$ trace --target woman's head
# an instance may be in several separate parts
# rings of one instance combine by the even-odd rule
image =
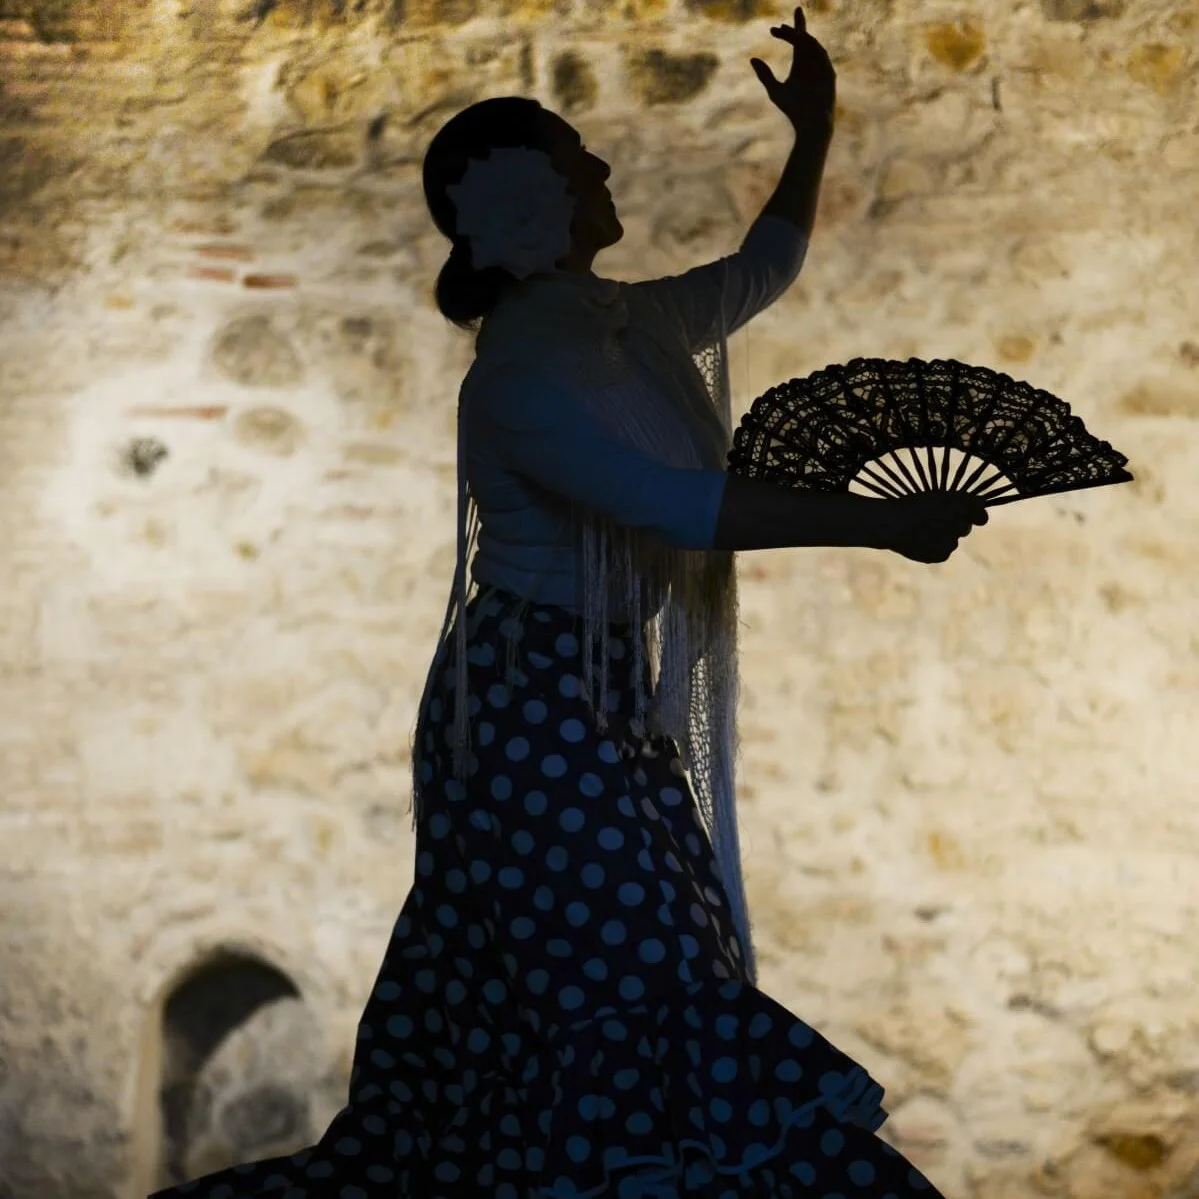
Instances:
[[[485,159],[492,149],[518,147],[544,151],[567,182],[567,190],[576,200],[571,229],[572,251],[555,265],[563,269],[587,274],[598,251],[619,241],[624,234],[605,184],[611,170],[604,161],[588,153],[579,134],[569,123],[528,97],[500,97],[478,102],[452,117],[433,137],[422,164],[425,199],[436,227],[454,244],[438,278],[435,292],[438,309],[453,323],[471,331],[496,305],[504,292],[516,279],[503,267],[493,266],[476,271],[472,265],[469,239],[458,234],[455,206],[446,189],[460,182],[472,158]]]

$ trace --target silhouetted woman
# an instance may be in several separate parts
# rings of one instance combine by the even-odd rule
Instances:
[[[622,285],[593,275],[594,256],[624,235],[605,183],[610,172],[568,123],[528,98],[487,99],[453,117],[430,144],[423,173],[431,217],[454,246],[435,289],[441,313],[479,336],[459,400],[459,558],[445,623],[422,697],[413,748],[416,873],[361,1021],[347,1104],[318,1143],[298,1154],[226,1171],[157,1196],[214,1199],[556,1199],[706,1196],[712,1199],[898,1199],[938,1192],[875,1132],[886,1118],[878,1084],[812,1028],[758,989],[732,807],[736,682],[735,551],[784,546],[860,546],[890,549],[920,561],[944,561],[982,513],[967,497],[926,495],[895,501],[782,489],[725,474],[731,422],[723,360],[726,336],[778,299],[802,268],[832,126],[832,67],[798,18],[775,32],[795,45],[795,63],[785,84],[755,63],[771,97],[792,120],[796,141],[779,187],[735,254],[672,277]]]

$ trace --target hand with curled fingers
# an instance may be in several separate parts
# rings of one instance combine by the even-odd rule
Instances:
[[[966,492],[947,492],[929,491],[886,501],[878,506],[883,525],[881,540],[882,546],[914,561],[931,564],[945,562],[957,549],[961,540],[969,534],[975,526],[985,525],[990,520],[984,502]]]
[[[817,129],[831,136],[835,114],[836,92],[836,72],[824,47],[806,31],[806,23],[802,8],[796,7],[794,26],[782,25],[771,28],[770,33],[791,45],[793,51],[790,71],[784,80],[777,80],[768,66],[759,58],[751,58],[750,63],[771,100],[788,118],[797,132]]]

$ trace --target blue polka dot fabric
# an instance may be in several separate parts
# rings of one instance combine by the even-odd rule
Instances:
[[[881,1086],[819,1033],[743,979],[742,955],[705,827],[672,741],[632,735],[631,629],[611,625],[607,732],[600,734],[582,699],[581,626],[563,608],[529,606],[494,590],[468,603],[470,709],[473,732],[469,777],[460,784],[450,776],[454,673],[446,661],[418,726],[416,750],[426,798],[417,828],[415,877],[360,1022],[347,1103],[318,1143],[297,1154],[237,1167],[156,1193],[151,1199],[648,1199],[940,1199],[939,1191],[876,1133],[885,1120]]]

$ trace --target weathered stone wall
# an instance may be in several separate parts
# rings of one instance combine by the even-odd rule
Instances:
[[[732,250],[776,181],[789,140],[746,60],[757,53],[783,74],[790,52],[767,32],[790,8],[742,0],[0,0],[0,644],[0,1194],[9,1199],[132,1199],[169,1178],[301,1144],[320,1132],[343,1096],[357,1016],[412,878],[407,743],[451,578],[454,398],[472,348],[430,299],[446,246],[426,218],[418,177],[424,146],[451,112],[487,94],[531,93],[575,122],[614,169],[612,184],[628,235],[597,266],[617,279],[673,272]],[[858,355],[948,357],[999,367],[1057,393],[1131,458],[1136,484],[1004,507],[942,568],[860,550],[744,555],[743,849],[766,989],[863,1061],[888,1088],[888,1136],[954,1198],[1192,1196],[1199,1185],[1199,824],[1192,796],[1198,728],[1199,243],[1194,218],[1199,179],[1196,0],[1045,0],[1000,4],[824,0],[807,11],[839,68],[840,117],[815,239],[798,284],[732,345],[738,407],[773,383]]]

